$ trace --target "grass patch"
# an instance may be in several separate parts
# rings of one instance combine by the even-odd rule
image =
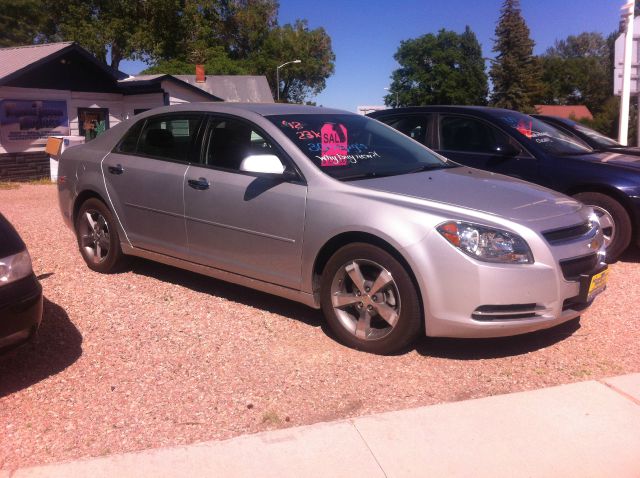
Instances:
[[[32,185],[49,185],[56,184],[51,181],[50,176],[20,181],[0,181],[0,190],[4,190],[19,189],[23,184]]]
[[[262,423],[267,424],[278,425],[282,423],[282,420],[276,412],[272,410],[271,410],[264,412],[262,419]]]
[[[20,183],[14,182],[0,182],[0,190],[4,190],[19,189],[20,187]]]

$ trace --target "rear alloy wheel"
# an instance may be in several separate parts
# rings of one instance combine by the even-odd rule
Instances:
[[[406,347],[413,341],[421,327],[421,316],[418,296],[413,281],[403,266],[392,256],[385,251],[369,244],[355,243],[344,247],[335,253],[326,265],[322,280],[322,306],[324,314],[330,326],[340,341],[353,348],[379,354],[387,354],[397,352]]]
[[[104,203],[98,199],[92,197],[82,205],[78,214],[75,225],[77,239],[80,251],[88,267],[95,271],[105,273],[117,272],[125,263],[125,257],[121,250],[120,243],[115,222],[113,216]]]
[[[605,242],[606,254],[606,260],[609,264],[615,262],[618,258],[627,248],[631,242],[632,230],[631,221],[627,212],[623,206],[616,200],[609,196],[601,193],[590,192],[576,194],[574,198],[593,208],[595,213],[598,217],[602,230]]]

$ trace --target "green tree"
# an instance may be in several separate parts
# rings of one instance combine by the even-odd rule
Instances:
[[[42,6],[42,2],[38,0],[0,0],[0,47],[18,46],[31,44],[35,42],[43,40],[43,31],[47,30],[51,27],[47,21],[47,15]]]
[[[388,94],[385,98],[385,104],[398,106],[405,105],[449,104],[476,105],[486,104],[487,91],[487,77],[484,70],[484,61],[482,57],[481,47],[474,33],[467,26],[462,34],[442,29],[436,34],[427,34],[415,39],[402,41],[394,57],[401,67],[392,73],[392,82]]]
[[[547,104],[569,105],[574,104],[584,104],[594,113],[601,111],[612,92],[611,55],[609,43],[600,33],[585,33],[576,36],[572,35],[563,40],[558,41],[541,56],[542,76],[544,87],[541,101]]]
[[[534,104],[540,94],[542,87],[540,80],[541,75],[539,62],[533,55],[534,42],[530,37],[530,32],[521,14],[519,0],[505,0],[502,7],[500,18],[495,31],[496,36],[493,49],[497,56],[490,69],[490,76],[493,86],[491,101],[493,106],[523,111],[533,111]]]
[[[122,59],[136,59],[149,60],[153,58],[170,56],[180,32],[181,22],[179,21],[180,0],[67,0],[63,3],[51,0],[44,0],[41,7],[47,12],[54,27],[47,35],[50,40],[75,41],[91,52],[101,61],[117,70]],[[106,60],[110,54],[110,63]]]
[[[335,55],[332,49],[331,39],[323,28],[309,29],[307,20],[298,20],[293,24],[288,24],[272,29],[262,45],[247,59],[254,71],[266,76],[272,90],[277,97],[276,88],[280,88],[280,97],[282,101],[300,103],[307,101],[309,97],[319,93],[326,87],[326,81],[334,72]],[[298,59],[302,62],[298,64],[290,64],[280,70],[280,85],[276,85],[276,68],[283,63]]]

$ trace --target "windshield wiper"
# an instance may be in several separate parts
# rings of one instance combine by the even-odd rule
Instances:
[[[376,178],[381,177],[392,176],[401,174],[405,174],[402,172],[393,171],[391,172],[380,172],[370,171],[370,172],[355,174],[336,178],[343,181],[348,181],[362,179]]]
[[[407,171],[400,174],[410,174],[427,171],[431,171],[433,170],[450,168],[455,167],[460,167],[456,164],[448,164],[442,163],[444,164],[432,164],[422,165],[419,167]]]

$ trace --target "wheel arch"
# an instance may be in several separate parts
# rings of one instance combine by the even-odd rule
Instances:
[[[376,246],[390,254],[393,257],[405,268],[411,279],[417,292],[421,313],[424,317],[424,307],[421,286],[409,262],[396,247],[386,240],[374,234],[360,231],[342,232],[328,240],[320,249],[314,261],[312,272],[313,275],[312,280],[313,293],[316,298],[319,298],[321,278],[325,267],[330,258],[341,248],[352,243],[365,243]]]
[[[88,199],[95,198],[103,202],[108,209],[111,210],[108,201],[105,200],[101,194],[94,190],[90,189],[85,189],[77,195],[74,201],[72,212],[72,216],[73,224],[75,225],[77,218],[77,216],[83,203],[87,201]]]
[[[625,210],[630,218],[632,227],[632,242],[637,240],[640,227],[640,219],[628,197],[622,192],[615,187],[599,184],[584,184],[573,186],[563,193],[573,196],[579,193],[598,193],[606,195],[617,201]]]

